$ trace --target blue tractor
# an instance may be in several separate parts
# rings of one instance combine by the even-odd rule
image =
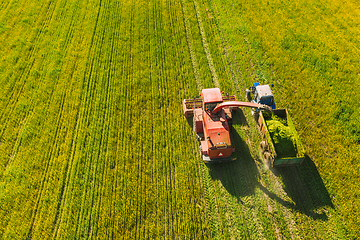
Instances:
[[[266,105],[272,108],[272,109],[276,109],[275,101],[271,89],[269,85],[260,85],[260,83],[259,82],[255,82],[249,89],[246,89],[246,97],[249,102]],[[257,114],[260,109],[252,108],[251,111],[252,115]],[[272,87],[274,86],[272,83]]]

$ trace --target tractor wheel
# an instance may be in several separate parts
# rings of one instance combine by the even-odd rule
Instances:
[[[265,141],[262,141],[261,143],[260,141],[260,145],[261,153],[265,153],[263,152],[267,151],[268,147],[267,143]]]
[[[265,151],[267,152],[264,152],[264,160],[266,165],[270,168],[272,167],[272,156],[269,152]]]
[[[245,95],[247,96],[245,96],[248,101],[251,102],[252,98],[251,95],[251,91],[248,89],[246,89],[246,94]]]

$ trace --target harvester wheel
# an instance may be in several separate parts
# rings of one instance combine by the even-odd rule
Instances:
[[[246,96],[245,96],[248,101],[251,102],[252,98],[251,95],[251,91],[248,89],[246,89]]]
[[[265,141],[261,141],[260,144],[261,153],[265,153],[263,152],[267,151],[268,147],[267,143]]]
[[[195,133],[197,141],[201,141],[201,139],[199,135]]]

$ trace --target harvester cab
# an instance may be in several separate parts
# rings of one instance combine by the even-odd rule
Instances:
[[[269,106],[272,109],[276,109],[275,101],[271,89],[269,85],[261,85],[257,82],[255,82],[253,86],[252,86],[248,89],[246,89],[246,97],[249,102],[251,102],[255,103]],[[252,114],[256,113],[260,110],[258,109],[252,108],[251,111]]]
[[[223,98],[219,88],[212,88],[210,89],[204,89],[202,90],[202,94],[203,108],[206,111],[210,111],[212,112],[216,106],[223,102]]]
[[[203,89],[201,94],[202,98],[186,99],[183,100],[183,112],[185,117],[188,118],[193,116],[193,128],[197,139],[200,143],[200,151],[204,162],[218,162],[235,160],[232,155],[235,150],[231,143],[230,133],[232,120],[232,111],[238,109],[238,107],[249,107],[259,109],[265,109],[269,110],[269,106],[265,105],[254,103],[236,101],[236,97],[222,94],[219,88],[213,88],[209,89]]]

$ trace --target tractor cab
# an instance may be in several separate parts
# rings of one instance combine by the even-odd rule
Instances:
[[[257,82],[252,86],[246,90],[246,97],[249,101],[254,103],[266,105],[272,108],[272,109],[276,109],[275,101],[271,89],[269,85],[261,85]],[[252,109],[252,113],[256,112],[259,110],[255,109]]]
[[[272,107],[272,109],[273,109],[277,108],[275,106],[274,97],[270,88],[269,85],[260,85],[256,87],[256,90],[254,95],[254,99],[256,103],[267,105]]]

